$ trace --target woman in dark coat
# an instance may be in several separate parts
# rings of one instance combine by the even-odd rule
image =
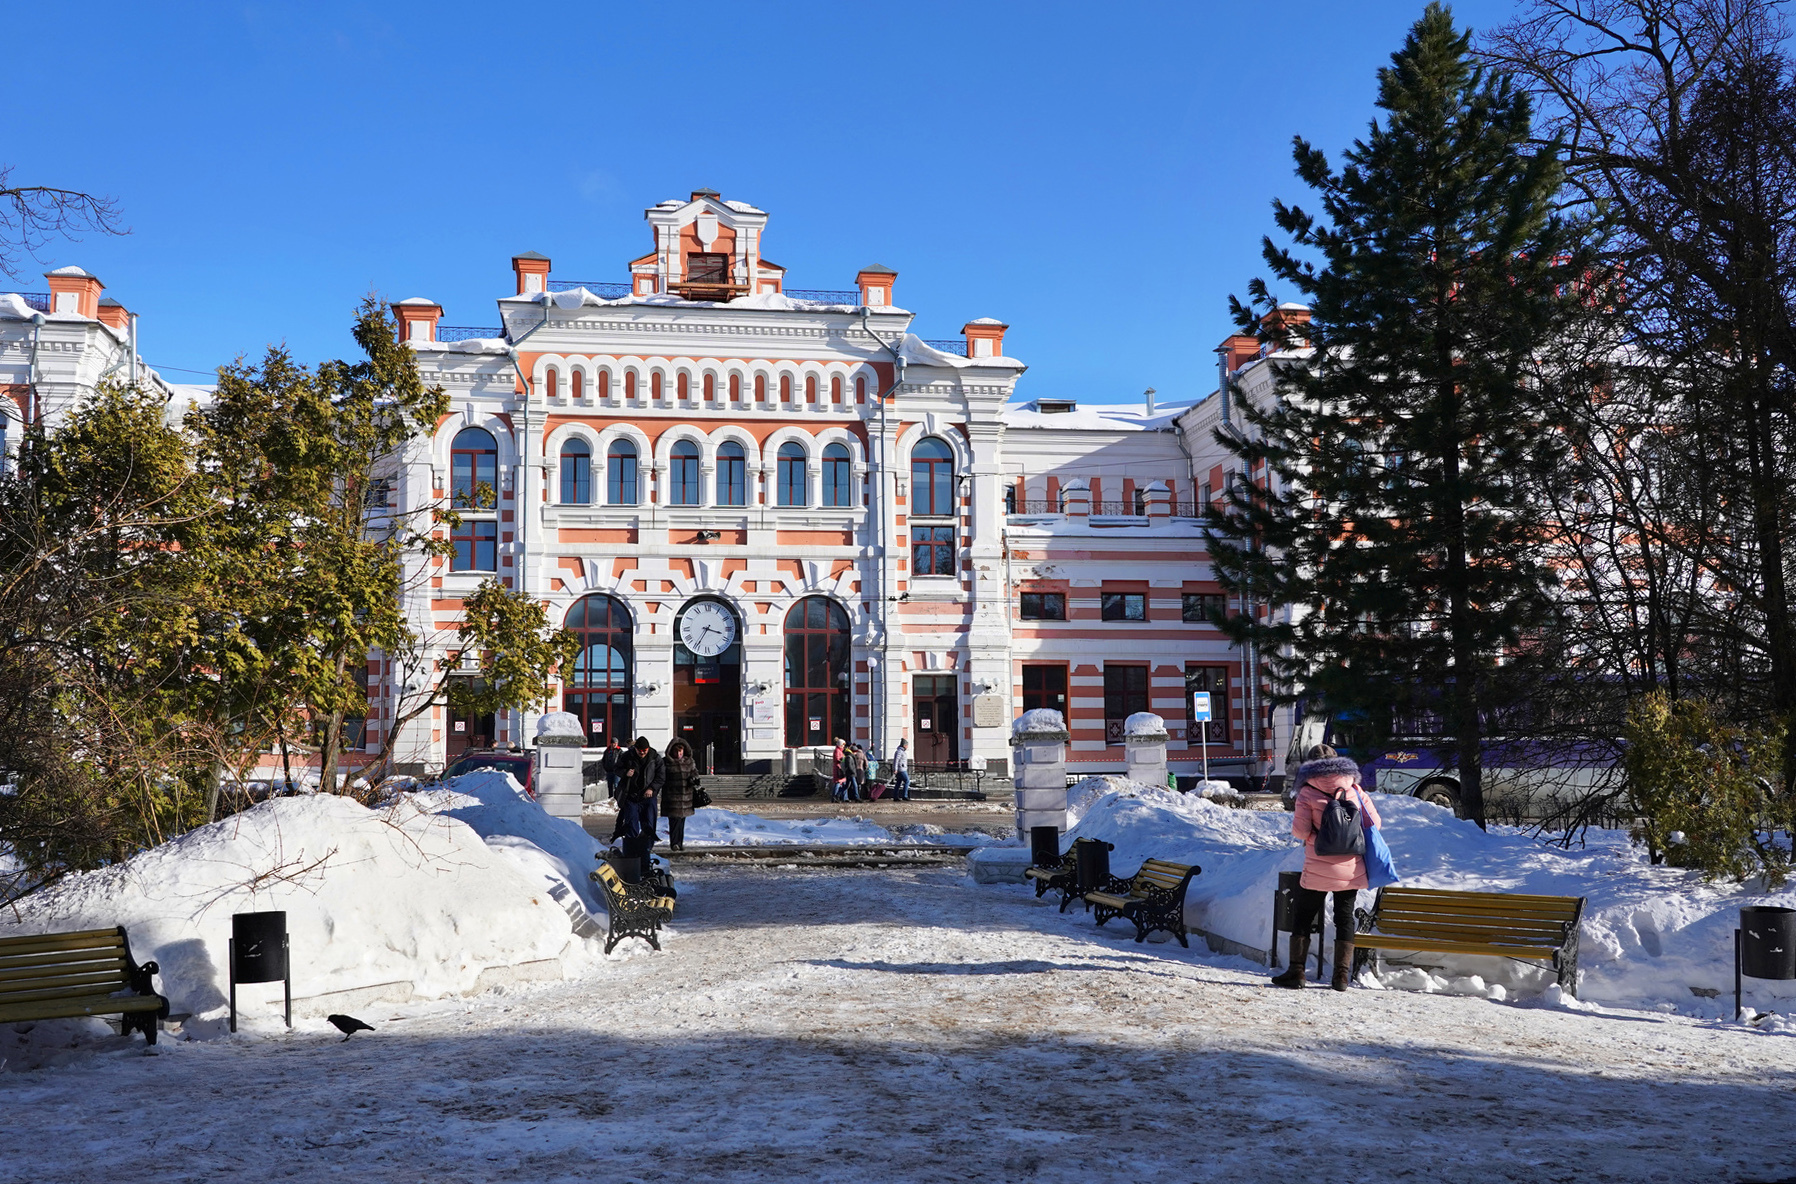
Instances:
[[[668,822],[670,846],[673,851],[683,851],[684,821],[695,812],[693,800],[699,777],[690,747],[684,739],[676,738],[668,744],[665,756],[661,811]]]

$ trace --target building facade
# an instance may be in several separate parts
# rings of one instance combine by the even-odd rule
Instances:
[[[453,327],[436,301],[413,297],[391,305],[401,338],[415,350],[424,380],[449,392],[452,411],[394,472],[391,496],[402,513],[453,504],[462,524],[443,529],[454,555],[417,560],[405,582],[407,615],[430,646],[425,665],[458,678],[461,600],[490,577],[541,601],[583,644],[548,706],[577,714],[594,749],[611,739],[686,737],[717,773],[779,771],[788,755],[854,738],[884,757],[905,737],[917,762],[1009,768],[1009,721],[1033,706],[1063,710],[1071,729],[1070,773],[1122,770],[1122,720],[1147,709],[1168,721],[1172,770],[1194,777],[1204,751],[1220,775],[1278,774],[1289,735],[1216,617],[1252,609],[1211,579],[1198,513],[1231,476],[1212,438],[1221,399],[1168,407],[1097,405],[1018,396],[1025,365],[1005,352],[1006,324],[975,319],[951,342],[918,338],[891,269],[868,265],[842,290],[796,289],[762,251],[768,213],[707,190],[646,210],[651,246],[614,284],[561,279],[543,254],[515,255],[493,326]],[[50,274],[51,294],[0,296],[0,382],[9,425],[71,403],[111,373],[157,383],[175,405],[191,394],[146,371],[130,349],[136,322],[79,268]],[[470,720],[437,702],[390,737],[401,767],[437,770],[467,747],[527,743],[535,713]],[[377,752],[422,678],[391,655],[370,659],[364,749]],[[1214,720],[1201,729],[1188,721],[1191,691],[1211,692]]]

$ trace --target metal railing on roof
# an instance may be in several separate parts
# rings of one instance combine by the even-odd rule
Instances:
[[[1101,501],[1094,503],[1091,507],[1090,514],[1097,516],[1146,516],[1147,512],[1145,504],[1139,505],[1124,501]]]
[[[497,327],[450,326],[438,325],[436,331],[436,341],[441,342],[455,342],[473,339],[492,338],[501,338],[505,336],[504,329]]]
[[[788,288],[783,290],[783,294],[794,299],[838,304],[859,305],[861,301],[859,290],[826,290],[792,289]]]
[[[18,294],[29,308],[46,313],[51,310],[51,298],[49,293],[25,292]]]
[[[1014,508],[1009,508],[1008,513],[1033,515],[1042,514],[1060,514],[1064,512],[1061,506],[1057,502],[1041,500],[1027,500],[1013,504]]]
[[[632,286],[628,283],[595,282],[564,280],[549,280],[547,286],[550,292],[570,291],[583,288],[597,296],[607,299],[614,299],[632,295]]]
[[[947,353],[964,356],[966,347],[964,339],[923,339],[924,343],[934,349]]]

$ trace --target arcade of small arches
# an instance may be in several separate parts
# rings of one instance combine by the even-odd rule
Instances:
[[[670,402],[728,404],[747,409],[758,405],[789,410],[805,407],[845,408],[866,403],[877,382],[877,373],[865,363],[760,363],[734,364],[711,360],[647,358],[590,359],[549,355],[536,360],[532,381],[550,402],[593,402],[616,405]]]

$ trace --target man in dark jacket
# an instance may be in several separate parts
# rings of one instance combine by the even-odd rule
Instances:
[[[658,837],[656,833],[658,800],[664,781],[663,761],[646,737],[638,737],[621,762],[622,774],[620,816],[626,837],[625,850],[642,858],[646,862]]]
[[[615,734],[609,737],[605,750],[598,762],[606,780],[609,799],[617,800],[619,795],[620,768],[626,752],[621,746]]]

